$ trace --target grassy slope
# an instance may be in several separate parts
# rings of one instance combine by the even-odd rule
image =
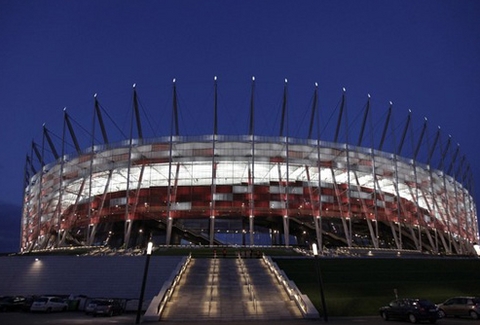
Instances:
[[[394,298],[394,288],[400,297],[419,297],[426,298],[438,303],[453,295],[480,295],[480,259],[453,259],[449,258],[439,259],[359,259],[355,258],[335,259],[319,259],[323,278],[325,298],[328,314],[333,316],[376,315],[379,307],[386,304]],[[321,311],[319,284],[315,266],[315,259],[274,259],[277,263],[297,285],[302,292],[308,295],[319,311]]]

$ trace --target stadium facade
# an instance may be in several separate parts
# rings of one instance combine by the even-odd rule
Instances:
[[[315,242],[322,248],[359,247],[378,249],[412,250],[437,254],[474,254],[474,246],[479,239],[476,206],[471,193],[472,181],[469,165],[449,138],[444,142],[439,128],[429,145],[425,145],[427,130],[426,119],[416,139],[412,157],[402,157],[402,148],[412,126],[409,112],[398,142],[393,150],[384,150],[390,129],[399,129],[391,123],[392,105],[388,110],[377,148],[362,146],[367,119],[371,116],[369,98],[364,111],[355,145],[338,141],[341,126],[345,124],[345,90],[338,108],[337,126],[332,141],[325,141],[318,135],[312,136],[315,124],[319,123],[317,87],[315,89],[307,138],[293,138],[288,135],[287,120],[287,81],[284,86],[280,131],[277,136],[262,136],[255,133],[254,116],[255,83],[253,79],[248,133],[244,135],[222,135],[217,133],[217,84],[214,80],[213,133],[206,135],[181,135],[179,131],[176,83],[173,83],[171,130],[168,135],[152,138],[143,137],[137,94],[134,86],[130,137],[120,142],[110,143],[101,108],[96,97],[94,103],[94,124],[89,145],[83,148],[79,145],[69,115],[64,110],[64,130],[61,139],[62,151],[59,155],[48,129],[44,126],[41,145],[33,143],[31,155],[27,156],[21,240],[21,251],[70,246],[143,247],[149,239],[160,245],[192,244],[209,245],[266,245],[309,246]],[[94,142],[96,129],[101,130],[102,144]],[[66,153],[67,141],[76,149],[73,153]],[[426,162],[418,161],[420,151],[426,152]],[[46,151],[55,159],[46,164]],[[438,167],[432,166],[436,154]]]

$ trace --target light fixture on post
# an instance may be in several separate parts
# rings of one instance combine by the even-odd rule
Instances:
[[[324,295],[323,282],[322,275],[319,262],[319,257],[317,245],[318,244],[314,243],[312,245],[312,249],[315,260],[317,276],[319,284],[320,290],[320,294],[323,312],[323,317],[325,322],[328,322],[328,316],[327,312],[325,299]]]
[[[153,244],[152,242],[148,242],[146,254],[146,261],[145,265],[144,272],[141,289],[140,296],[138,304],[136,319],[136,320],[135,324],[139,324],[140,322],[141,313],[142,309],[144,295],[147,278],[149,265],[150,257],[152,252]]]

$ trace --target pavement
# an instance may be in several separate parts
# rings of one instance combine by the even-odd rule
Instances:
[[[83,312],[74,312],[52,313],[49,314],[41,313],[8,312],[6,313],[0,313],[0,324],[3,325],[98,325],[107,325],[111,324],[120,325],[134,325],[136,322],[136,313],[127,313],[119,316],[109,317],[94,317],[85,315]],[[327,322],[322,319],[292,319],[284,320],[280,319],[274,320],[249,320],[235,321],[237,320],[221,321],[202,320],[196,321],[170,321],[148,322],[140,322],[144,325],[247,325],[310,325],[323,324],[346,325],[383,325],[391,323],[394,324],[408,324],[408,322],[394,321],[386,322],[379,316],[360,316],[356,317],[329,317]],[[468,318],[446,318],[438,320],[437,324],[442,325],[472,325],[478,322]]]
[[[84,325],[101,324],[132,325],[136,323],[136,313],[127,313],[119,316],[109,317],[97,317],[87,316],[82,312],[44,313],[7,312],[9,313],[0,313],[0,325]],[[275,320],[236,320],[220,321],[204,320],[144,322],[140,321],[143,325],[217,325],[268,325],[272,324],[279,325],[311,325],[326,322],[322,319],[290,319],[286,320],[279,319]],[[332,318],[328,320],[328,323],[339,325],[366,324],[370,325],[381,324],[385,322],[378,316],[373,317],[345,318]]]

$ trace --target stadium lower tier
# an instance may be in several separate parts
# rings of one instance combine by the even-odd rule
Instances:
[[[54,220],[43,224],[42,235],[31,233],[31,241],[37,236],[37,248],[75,246],[145,247],[148,241],[152,241],[157,245],[275,245],[309,247],[314,243],[326,249],[345,247],[363,247],[412,250],[436,254],[474,254],[471,242],[463,241],[450,232],[448,228],[433,219],[430,225],[425,222],[428,211],[417,208],[414,203],[404,199],[396,200],[383,194],[370,192],[372,199],[359,199],[350,197],[346,188],[337,189],[337,193],[331,188],[322,188],[320,196],[318,189],[292,184],[292,188],[306,188],[304,192],[284,194],[270,193],[270,188],[280,184],[271,184],[267,186],[254,186],[253,194],[247,193],[232,194],[233,186],[216,186],[217,197],[212,207],[209,186],[187,187],[177,187],[175,195],[175,204],[167,205],[168,188],[162,187],[143,189],[129,193],[121,191],[97,197],[91,202],[72,205],[62,215],[59,227],[53,225]],[[320,197],[334,197],[330,202],[321,202]]]

